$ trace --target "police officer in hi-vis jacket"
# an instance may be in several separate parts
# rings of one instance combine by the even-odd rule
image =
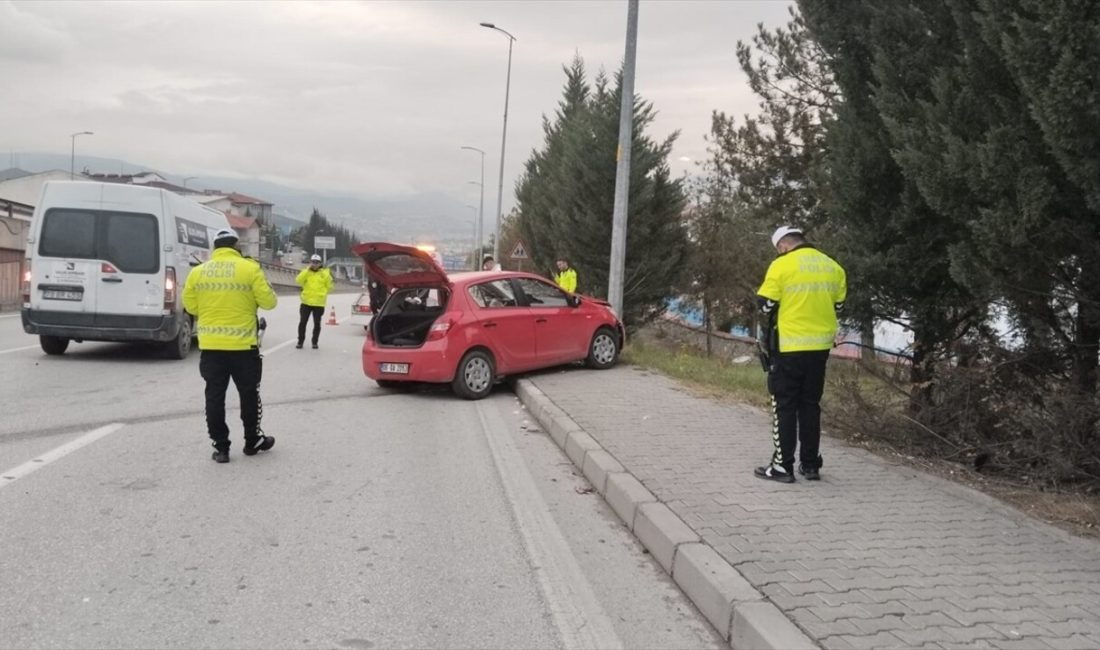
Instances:
[[[241,418],[244,429],[244,454],[249,456],[271,449],[276,441],[273,437],[264,435],[260,427],[260,409],[259,384],[261,371],[257,332],[258,328],[257,309],[271,310],[275,307],[277,299],[258,262],[244,257],[235,248],[239,238],[232,230],[224,229],[215,234],[214,247],[210,260],[194,268],[189,275],[182,296],[184,309],[196,318],[196,328],[201,352],[200,372],[205,382],[205,409],[208,432],[215,450],[212,457],[218,463],[229,462],[229,431],[225,419],[225,395],[231,378],[239,393]]]
[[[838,329],[837,312],[842,308],[847,292],[846,273],[839,264],[807,242],[801,229],[784,225],[774,232],[772,242],[779,255],[770,265],[758,293],[759,306],[773,324],[765,335],[769,343],[767,357],[768,385],[773,407],[773,452],[770,464],[755,469],[758,478],[793,484],[795,447],[799,444],[799,472],[808,480],[819,480],[823,460],[820,454],[820,400],[823,393],[827,361]]]

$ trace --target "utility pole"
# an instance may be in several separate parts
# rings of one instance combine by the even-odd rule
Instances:
[[[608,298],[616,314],[622,318],[628,212],[628,204],[631,158],[634,87],[639,1],[628,0],[627,36],[623,69],[619,140],[613,214],[613,225],[609,275]]]

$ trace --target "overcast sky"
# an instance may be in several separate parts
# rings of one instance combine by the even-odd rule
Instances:
[[[379,199],[437,190],[476,203],[479,155],[459,148],[464,145],[485,149],[486,214],[495,206],[507,61],[507,37],[477,25],[489,21],[515,35],[505,170],[505,210],[511,205],[511,188],[531,150],[542,143],[541,117],[554,111],[565,78],[561,68],[579,52],[590,71],[617,69],[624,54],[627,1],[415,2],[11,2],[0,0],[0,152],[69,153],[71,132],[95,131],[76,140],[78,153],[122,159],[180,175],[202,175],[256,178],[313,190]],[[711,112],[716,109],[739,115],[756,112],[756,103],[735,60],[735,42],[749,39],[760,21],[773,28],[787,22],[788,0],[642,1],[640,11],[635,91],[654,103],[659,113],[651,135],[662,138],[676,129],[682,132],[670,162],[678,175],[704,156]]]

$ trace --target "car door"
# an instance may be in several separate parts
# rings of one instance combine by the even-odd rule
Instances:
[[[543,366],[574,361],[584,357],[587,352],[589,334],[585,325],[585,316],[571,302],[568,294],[549,282],[532,278],[516,278],[516,282],[522,294],[523,302],[527,305],[534,317],[535,334],[538,363]]]
[[[481,334],[490,347],[496,360],[498,372],[502,374],[526,370],[537,366],[535,326],[531,310],[520,304],[511,281],[505,278],[470,285],[467,291],[473,306]]]

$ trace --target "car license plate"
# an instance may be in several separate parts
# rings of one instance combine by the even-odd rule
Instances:
[[[50,290],[43,290],[43,299],[78,301],[82,300],[83,296],[83,291]]]
[[[382,373],[395,374],[408,374],[409,370],[409,364],[405,363],[380,363],[380,370]]]

